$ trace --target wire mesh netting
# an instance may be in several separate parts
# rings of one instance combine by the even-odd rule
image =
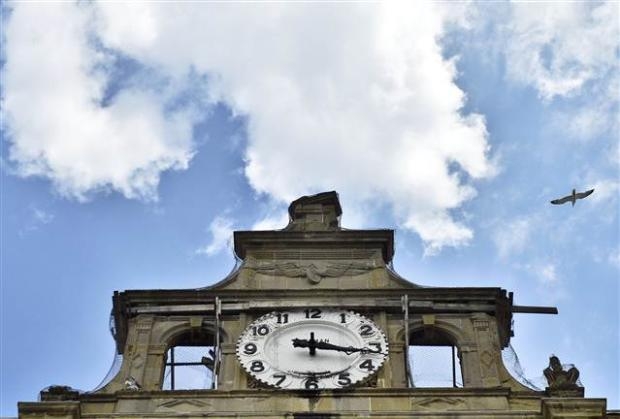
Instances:
[[[408,354],[411,380],[414,387],[462,387],[462,377],[459,359],[456,354],[456,348],[449,346],[410,346]]]
[[[121,368],[122,364],[123,358],[122,354],[119,354],[115,349],[112,363],[106,375],[96,387],[90,392],[95,392],[102,388],[110,382],[119,372]],[[109,320],[109,330],[113,338],[116,340],[116,334],[115,319],[113,314],[111,314]]]
[[[162,389],[167,390],[192,389],[209,389],[213,388],[214,380],[213,368],[214,364],[214,346],[176,346],[169,349],[167,353],[167,360],[165,368]]]
[[[547,380],[542,371],[536,376],[531,375],[527,378],[525,372],[521,365],[517,354],[512,345],[510,345],[503,350],[502,351],[502,358],[504,365],[510,374],[518,381],[525,386],[533,390],[540,391],[544,390],[548,385]],[[563,371],[569,371],[575,366],[572,364],[562,364]],[[578,378],[575,384],[580,387],[584,386]]]
[[[121,368],[123,360],[123,355],[116,353],[115,349],[113,361],[106,375],[98,385],[90,392],[95,392],[99,390],[109,383],[119,372]]]
[[[527,378],[516,353],[513,347],[510,345],[502,350],[502,359],[505,367],[510,374],[519,382],[530,389],[539,391],[547,386],[543,376],[536,378]]]

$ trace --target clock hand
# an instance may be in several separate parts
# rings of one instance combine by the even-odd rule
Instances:
[[[309,340],[305,339],[300,339],[296,338],[292,339],[293,347],[309,348],[310,352],[310,355],[315,355],[316,349],[333,350],[337,351],[344,352],[348,355],[350,355],[356,352],[361,352],[362,354],[371,353],[383,353],[378,350],[373,350],[367,347],[361,348],[356,348],[351,346],[347,347],[342,346],[329,343],[328,342],[318,341],[314,339],[314,333],[312,332]]]
[[[382,354],[382,352],[378,350],[374,350],[367,347],[358,348],[351,346],[346,347],[338,345],[331,344],[326,342],[319,341],[316,345],[317,348],[320,349],[334,350],[344,352],[348,355],[350,355],[354,353],[359,352],[363,354],[371,353],[375,353]]]
[[[324,342],[320,341],[318,342],[317,343],[317,348],[322,349],[339,351],[344,352],[348,355],[360,351],[356,348],[352,347],[345,347],[338,345],[331,344],[327,342]]]
[[[309,353],[312,357],[316,354],[317,342],[314,337],[314,332],[310,332],[310,338],[309,340],[305,339],[301,339],[295,338],[292,340],[293,344],[293,347],[296,347],[309,348]]]

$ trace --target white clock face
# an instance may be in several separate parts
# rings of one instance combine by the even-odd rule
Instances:
[[[297,389],[327,389],[347,387],[375,373],[387,358],[388,344],[384,335],[377,325],[369,319],[350,311],[313,308],[309,308],[305,310],[272,312],[254,321],[242,334],[237,345],[237,356],[247,372],[262,382],[278,388]]]

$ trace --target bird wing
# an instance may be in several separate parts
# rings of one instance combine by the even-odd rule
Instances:
[[[594,192],[594,189],[589,190],[584,192],[578,193],[576,195],[577,200],[578,199],[582,199],[588,196]]]
[[[550,201],[552,205],[553,204],[558,205],[563,204],[567,202],[570,202],[572,197],[571,195]]]

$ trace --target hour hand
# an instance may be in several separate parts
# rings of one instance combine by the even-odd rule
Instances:
[[[306,348],[310,346],[309,343],[310,342],[306,339],[304,339],[294,338],[293,340],[292,338],[293,346],[293,347],[297,347]]]
[[[309,340],[305,339],[301,339],[295,338],[292,340],[293,344],[293,347],[309,348],[309,353],[312,357],[316,354],[316,350],[318,341],[314,339],[314,334],[312,331],[310,334],[310,338]]]

